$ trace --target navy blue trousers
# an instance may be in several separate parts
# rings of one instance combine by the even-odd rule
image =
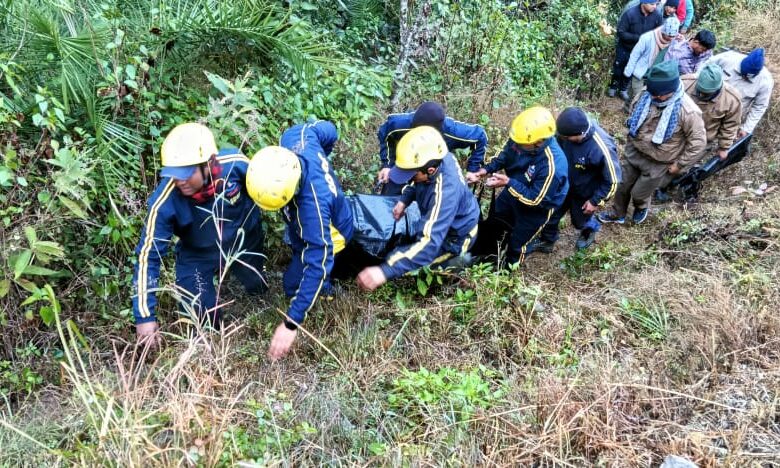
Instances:
[[[627,90],[629,81],[630,79],[624,76],[624,70],[630,59],[631,49],[626,49],[621,43],[616,45],[615,59],[613,63],[610,87],[620,90]]]
[[[176,286],[182,290],[178,292],[186,306],[182,304],[181,309],[186,312],[191,308],[196,314],[201,323],[219,327],[221,322],[221,307],[217,308],[217,291],[214,278],[222,274],[226,266],[226,261],[215,248],[207,251],[182,248],[176,254]],[[263,274],[265,257],[263,256],[264,234],[262,228],[259,227],[247,233],[241,253],[229,266],[229,273],[240,281],[250,295],[262,294],[268,289]],[[225,303],[224,299],[220,297],[220,304]]]
[[[480,228],[480,237],[484,234],[486,238],[500,238],[499,232],[503,230],[504,236],[502,244],[506,244],[507,248],[506,255],[506,263],[511,264],[524,261],[526,256],[530,253],[529,244],[539,235],[554,213],[554,208],[531,207],[520,202],[512,197],[508,191],[504,189],[496,200],[494,213],[484,223]]]
[[[575,195],[569,193],[564,202],[553,214],[540,235],[541,240],[554,243],[559,239],[559,227],[560,221],[565,214],[569,212],[573,226],[578,230],[600,231],[601,225],[593,215],[587,215],[582,211],[582,207],[588,198]]]

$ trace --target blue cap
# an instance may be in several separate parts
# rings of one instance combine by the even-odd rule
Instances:
[[[418,171],[418,169],[403,169],[393,165],[389,173],[389,177],[390,181],[396,184],[402,185],[403,184],[407,184]]]
[[[749,53],[740,63],[740,73],[744,75],[756,75],[761,72],[764,65],[764,48],[758,48]]]
[[[194,173],[198,165],[191,165],[189,166],[180,166],[176,167],[170,166],[165,166],[161,169],[160,173],[161,177],[168,177],[172,178],[176,180],[186,180],[190,178]]]

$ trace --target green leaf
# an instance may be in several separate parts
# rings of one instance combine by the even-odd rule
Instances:
[[[0,298],[4,298],[8,293],[10,289],[10,281],[6,279],[2,280],[0,280]]]
[[[63,122],[65,121],[65,115],[63,111],[59,108],[55,108],[54,111],[55,114],[60,121]]]
[[[27,179],[21,176],[17,176],[16,180],[19,186],[23,187],[27,187],[28,185]]]
[[[64,196],[60,195],[58,198],[62,204],[76,216],[82,219],[87,219],[87,215],[84,211],[79,205],[78,203]]]
[[[59,244],[55,242],[51,241],[38,241],[34,243],[33,249],[36,254],[40,253],[54,257],[60,258],[65,256],[63,247]]]
[[[35,265],[29,265],[24,269],[22,274],[29,275],[44,276],[48,276],[55,275],[60,273],[60,271],[57,271]]]
[[[0,186],[9,187],[13,185],[13,172],[5,166],[0,166]]]
[[[126,65],[125,70],[127,77],[131,80],[135,80],[135,79],[137,75],[137,70],[135,66],[131,64],[127,64],[129,65]]]
[[[24,229],[25,236],[28,242],[31,247],[37,242],[37,235],[33,227],[29,226],[25,226]]]
[[[223,95],[227,96],[230,94],[229,83],[224,79],[218,75],[211,73],[207,71],[204,71],[208,79],[216,89],[220,91]]]
[[[26,249],[20,253],[16,260],[14,264],[14,280],[20,278],[26,268],[30,264],[32,257],[33,252],[29,249]]]
[[[35,294],[39,292],[40,290],[34,282],[24,279],[21,278],[15,281],[15,282],[24,289],[28,292]]]
[[[53,311],[52,307],[48,306],[44,306],[39,309],[39,314],[42,320],[46,326],[50,326],[54,323],[55,317],[54,311]]]

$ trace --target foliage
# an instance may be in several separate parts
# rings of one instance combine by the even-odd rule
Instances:
[[[419,422],[441,413],[453,422],[467,422],[476,411],[487,409],[499,402],[504,394],[497,374],[487,368],[481,367],[467,371],[460,371],[444,366],[434,373],[422,367],[419,371],[402,370],[402,376],[394,380],[388,392],[387,400],[390,406],[412,420]]]
[[[670,329],[672,320],[664,302],[660,298],[657,300],[649,298],[645,299],[635,299],[621,298],[619,305],[621,314],[628,319],[635,329],[638,336],[646,338],[652,341],[662,341],[668,336]]]
[[[220,459],[220,466],[235,466],[236,462],[266,465],[283,459],[286,452],[295,444],[317,433],[317,430],[305,421],[294,425],[296,410],[285,394],[267,395],[264,402],[259,402],[252,400],[246,402],[248,409],[252,411],[255,418],[256,426],[248,428],[240,427],[234,427],[226,431],[222,435],[226,445]],[[191,460],[198,461],[197,454],[190,453]]]
[[[561,263],[562,268],[572,277],[580,276],[590,271],[597,270],[607,271],[613,269],[618,265],[625,261],[625,255],[629,253],[625,247],[619,246],[612,242],[608,242],[605,244],[599,244],[589,249],[579,250],[572,255],[563,259]]]

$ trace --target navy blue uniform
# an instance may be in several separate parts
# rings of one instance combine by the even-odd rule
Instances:
[[[574,227],[579,230],[599,231],[601,225],[593,216],[584,214],[581,208],[587,200],[596,206],[602,206],[614,195],[621,178],[621,172],[615,143],[612,137],[595,122],[591,120],[590,129],[581,143],[574,143],[559,137],[558,142],[568,159],[569,190],[565,201],[554,213],[541,235],[543,241],[554,242],[558,239],[559,221],[569,210]]]
[[[563,202],[569,188],[567,158],[554,138],[548,138],[542,147],[530,152],[524,150],[512,140],[508,140],[502,152],[484,167],[487,172],[492,173],[503,169],[509,178],[509,183],[495,201],[495,208],[482,230],[484,235],[486,230],[492,231],[485,237],[490,239],[497,238],[500,231],[511,231],[507,248],[506,261],[510,263],[523,262],[528,251],[528,244],[540,233],[555,211]]]
[[[320,294],[330,290],[330,273],[333,266],[334,256],[352,237],[353,229],[352,212],[328,159],[330,153],[338,137],[335,125],[327,120],[292,126],[281,136],[280,145],[294,152],[301,159],[302,173],[297,194],[283,210],[292,249],[292,260],[284,274],[283,283],[284,291],[291,300],[287,313],[288,319],[300,325]]]
[[[176,188],[174,179],[163,178],[150,198],[148,214],[136,252],[138,259],[135,269],[133,307],[136,324],[155,320],[156,294],[162,261],[175,234],[179,239],[176,248],[176,283],[182,302],[192,306],[202,319],[208,318],[216,325],[220,312],[214,309],[217,304],[217,292],[214,285],[214,276],[221,275],[228,266],[232,274],[236,275],[250,293],[259,293],[265,291],[265,282],[261,275],[263,268],[263,234],[260,211],[245,190],[245,178],[249,160],[235,149],[220,150],[217,160],[221,166],[222,192],[204,203],[198,204],[190,197],[185,196]]]
[[[423,230],[418,234],[416,243],[396,249],[380,267],[388,280],[428,265],[438,264],[454,256],[462,255],[468,252],[476,237],[480,213],[476,198],[468,188],[456,158],[449,152],[443,159],[436,173],[425,183],[413,183],[405,186],[400,199],[407,207],[415,200],[421,211]]]
[[[468,124],[446,117],[443,123],[441,132],[449,150],[453,152],[459,149],[469,149],[471,153],[468,159],[467,166],[467,172],[475,172],[479,170],[483,163],[488,141],[486,133],[482,126],[475,124]],[[395,162],[395,154],[397,143],[411,128],[414,112],[390,114],[384,124],[379,127],[377,134],[379,145],[382,168],[388,168],[393,166]],[[398,195],[403,186],[388,182],[384,195]]]

